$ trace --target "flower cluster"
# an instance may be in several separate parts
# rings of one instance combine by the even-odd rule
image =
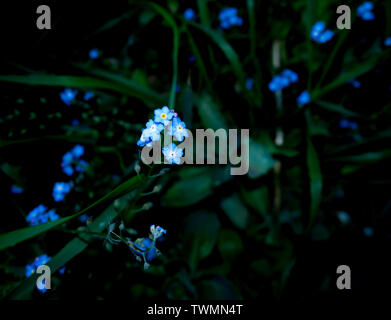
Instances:
[[[273,91],[273,92],[281,90],[286,87],[290,85],[292,83],[296,83],[298,80],[298,74],[293,71],[289,69],[285,69],[281,74],[274,76],[272,80],[269,84],[269,90]]]
[[[227,29],[231,27],[232,26],[240,26],[244,23],[242,18],[237,16],[237,12],[238,12],[237,8],[226,8],[222,10],[221,11],[218,17],[220,21],[220,27],[223,29]]]
[[[339,126],[339,127],[343,129],[347,129],[356,130],[358,128],[358,124],[355,122],[350,121],[346,119],[344,119],[340,121]]]
[[[151,147],[153,142],[160,140],[162,131],[166,128],[168,128],[168,134],[175,138],[177,141],[182,142],[186,136],[188,138],[188,133],[186,129],[186,124],[180,119],[175,111],[169,109],[166,105],[160,109],[156,109],[154,112],[154,120],[150,119],[146,124],[146,128],[143,129],[141,136],[137,144],[138,146],[142,147],[146,146]],[[183,154],[183,149],[177,147],[175,143],[171,143],[167,146],[163,147],[162,151],[167,161],[171,164],[180,164],[180,159]]]
[[[310,95],[308,91],[303,91],[299,96],[297,99],[297,104],[298,102],[299,107],[301,107],[306,104],[310,102],[311,98],[310,99]]]
[[[29,212],[28,216],[27,214],[26,220],[31,226],[36,225],[37,225],[51,221],[55,221],[60,217],[55,213],[54,209],[47,211],[47,207],[41,204]]]
[[[51,260],[51,256],[50,258],[47,254],[43,254],[42,256],[36,257],[32,263],[27,265],[26,266],[25,270],[26,270],[25,276],[28,277],[29,277],[36,272],[36,270],[39,266],[44,265],[49,261]]]
[[[60,92],[60,97],[64,103],[68,106],[70,106],[72,101],[74,100],[78,92],[77,90],[73,90],[69,88],[67,88],[63,90],[65,91]]]
[[[374,7],[372,2],[368,1],[367,1],[363,3],[357,8],[357,16],[364,20],[368,21],[376,19],[375,18],[375,16],[373,12],[372,13],[373,7]]]
[[[72,186],[72,182],[66,183],[68,182],[56,182],[53,188],[52,196],[56,202],[62,201],[65,197],[70,191]]]
[[[184,18],[187,20],[192,21],[190,20],[195,20],[196,16],[195,11],[191,8],[187,8],[184,12]]]
[[[166,230],[159,226],[151,225],[150,229],[151,233],[148,238],[139,238],[133,242],[129,240],[127,243],[132,253],[136,256],[137,260],[141,261],[141,257],[144,262],[144,269],[149,269],[149,262],[151,261],[159,255],[160,255],[160,251],[156,247],[156,240],[162,237],[163,234],[166,234]]]
[[[84,146],[80,145],[75,145],[73,149],[70,151],[65,153],[63,157],[62,156],[62,161],[61,165],[63,169],[63,171],[66,175],[71,176],[73,175],[75,171],[78,172],[84,172],[87,166],[87,162],[79,158],[84,154]]]
[[[391,46],[391,37],[387,37],[384,42],[384,45],[387,46]]]
[[[330,30],[325,30],[326,28],[325,22],[319,21],[317,22],[316,22],[312,28],[311,33],[311,38],[316,42],[321,43],[325,43],[332,39],[333,35],[334,37],[334,32]]]

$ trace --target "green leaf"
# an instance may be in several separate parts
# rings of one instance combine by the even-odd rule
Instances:
[[[195,269],[199,261],[209,256],[211,253],[216,243],[218,231],[220,227],[220,223],[217,217],[214,213],[206,212],[199,212],[192,214],[186,219],[184,229],[184,243],[188,253],[190,266]]]
[[[178,55],[179,47],[180,33],[178,29],[177,25],[174,19],[170,13],[162,7],[154,3],[149,3],[164,19],[169,25],[172,29],[173,33],[173,48],[172,52],[173,52],[172,56],[173,62],[173,73],[172,82],[169,101],[169,107],[174,108],[175,100],[176,88],[178,72]]]
[[[267,173],[274,165],[275,161],[270,154],[263,145],[251,139],[250,138],[249,154],[250,152],[249,163],[249,169],[248,176],[253,179],[257,178]]]
[[[202,122],[205,128],[210,128],[216,130],[222,128],[227,129],[228,127],[223,114],[219,108],[215,103],[210,95],[204,94],[200,96],[195,96],[197,107],[198,112]]]
[[[90,72],[110,79],[115,81],[108,81],[91,77],[63,75],[43,74],[13,75],[0,75],[0,81],[4,81],[29,85],[56,86],[65,87],[95,89],[105,89],[114,91],[143,100],[147,101],[153,104],[164,104],[166,100],[158,94],[151,90],[140,86],[136,83],[132,81],[119,76],[113,75],[108,72],[96,70],[94,71],[90,70]]]
[[[249,191],[245,190],[242,192],[245,203],[264,216],[266,216],[266,215],[268,211],[269,199],[268,190],[266,186],[253,190]]]
[[[235,194],[228,198],[223,199],[221,203],[221,207],[235,226],[241,229],[245,229],[247,225],[249,214],[246,207],[243,204],[241,200],[238,195],[239,194]]]
[[[361,116],[357,113],[349,110],[340,105],[331,103],[330,102],[320,101],[316,101],[316,103],[325,109],[329,111],[330,111],[342,114],[342,115],[350,117],[359,117]]]
[[[188,21],[189,24],[199,29],[211,38],[222,51],[228,60],[232,68],[232,69],[238,80],[243,92],[246,92],[245,81],[245,75],[240,59],[238,55],[232,47],[224,38],[221,34],[206,26],[192,21]]]
[[[311,227],[318,213],[322,195],[322,176],[320,168],[320,165],[317,153],[309,137],[307,137],[307,165],[310,182],[310,193],[311,197],[310,214],[309,228]]]
[[[218,247],[220,252],[224,259],[228,260],[229,261],[235,261],[235,260],[239,254],[243,251],[243,244],[241,239],[237,232],[236,232],[232,230],[222,230],[219,232],[218,241]]]
[[[141,175],[132,178],[123,183],[114,189],[114,190],[79,212],[70,216],[66,217],[47,223],[35,226],[25,228],[13,231],[0,235],[0,250],[6,249],[26,240],[27,240],[52,229],[81,215],[95,207],[100,204],[109,202],[135,189],[140,185],[143,180],[143,176]]]

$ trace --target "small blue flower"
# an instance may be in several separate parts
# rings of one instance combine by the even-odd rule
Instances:
[[[297,102],[299,106],[300,107],[310,102],[310,95],[308,91],[303,91],[299,96],[297,99]]]
[[[16,185],[12,185],[11,188],[11,193],[14,194],[22,194],[24,190],[23,189],[22,187]]]
[[[74,170],[71,165],[66,165],[68,166],[63,167],[63,172],[68,176],[72,176],[74,174]]]
[[[167,106],[164,106],[164,107],[160,109],[156,109],[154,112],[155,117],[154,121],[157,123],[161,123],[165,125],[163,126],[167,126],[168,125],[170,120],[172,119],[174,114],[170,110]]]
[[[68,106],[70,106],[72,101],[73,101],[76,96],[78,92],[77,90],[73,90],[69,88],[67,88],[63,90],[65,91],[60,92],[60,97],[64,103]]]
[[[316,39],[320,36],[321,33],[325,30],[326,26],[324,22],[322,21],[317,21],[313,26],[311,32],[311,38],[315,40]]]
[[[81,123],[77,120],[79,119],[73,119],[71,123],[73,126],[77,126]]]
[[[164,125],[160,123],[156,123],[152,120],[150,119],[146,124],[146,130],[145,134],[153,141],[157,141],[160,140],[160,134],[164,129]]]
[[[88,163],[84,160],[80,159],[82,160],[79,160],[75,167],[75,170],[78,172],[85,172],[88,166]]]
[[[339,127],[343,129],[348,128],[349,126],[349,121],[345,119],[341,120],[339,123]]]
[[[363,3],[357,8],[357,16],[366,21],[373,20],[375,19],[375,17],[372,11],[374,6],[372,2],[367,1]]]
[[[184,139],[184,137],[188,137],[188,133],[186,129],[186,124],[177,117],[173,119],[172,124],[173,125],[169,126],[169,134],[175,137],[178,141],[182,142]]]
[[[361,83],[357,80],[351,80],[350,83],[354,88],[359,88],[361,87]]]
[[[148,263],[158,256],[157,252],[157,249],[156,249],[154,241],[148,238],[140,238],[136,240],[136,241],[129,245],[130,250],[135,254],[138,256],[143,256]],[[146,264],[147,268],[148,264]]]
[[[88,219],[89,221],[89,216],[86,214],[84,214],[80,216],[79,219],[82,223],[87,223]]]
[[[26,264],[25,270],[26,268],[25,276],[28,277],[29,277],[36,272],[36,270],[39,266],[44,265],[49,261],[52,259],[46,254],[43,254],[43,255],[36,257],[32,263],[27,265]]]
[[[84,96],[84,100],[87,101],[88,101],[95,96],[95,93],[93,92],[86,92]]]
[[[75,145],[73,149],[71,151],[72,155],[77,158],[81,157],[84,153],[84,146],[80,145]]]
[[[324,22],[323,21],[319,21],[314,24],[311,30],[311,39],[319,43],[325,43],[329,41],[333,38],[334,34],[334,32],[330,30],[325,30],[326,26]]]
[[[195,20],[196,16],[195,11],[191,8],[187,8],[184,12],[184,18],[187,20]]]
[[[391,46],[391,37],[389,37],[385,39],[384,44],[386,46]]]
[[[285,69],[282,73],[282,76],[288,79],[292,83],[296,83],[298,81],[298,77],[297,73],[289,69]]]
[[[232,26],[240,26],[244,23],[242,18],[237,16],[237,8],[225,8],[219,13],[218,17],[220,21],[220,27],[223,29],[227,29],[231,27]]]
[[[326,31],[322,33],[318,39],[318,42],[321,43],[325,43],[329,41],[333,38],[334,34],[334,32],[330,30],[326,30]]]
[[[143,129],[142,132],[141,136],[137,143],[138,146],[143,147],[145,146],[152,147],[152,139],[150,138],[148,129]]]
[[[196,60],[195,56],[194,55],[190,55],[188,59],[188,60],[190,63],[194,63]]]
[[[250,77],[249,76],[246,80],[246,81],[245,85],[247,90],[250,91],[253,89],[254,79]]]
[[[150,228],[150,230],[153,240],[157,240],[159,238],[164,234],[166,234],[166,230],[159,226],[151,225]]]
[[[163,148],[163,155],[164,155],[166,160],[171,164],[180,164],[180,160],[183,155],[183,149],[179,148],[173,143],[172,143],[168,146]]]
[[[64,274],[66,270],[66,266],[61,267],[58,271],[59,273],[59,274],[63,275]]]
[[[54,186],[52,194],[55,201],[57,202],[62,201],[69,192],[70,192],[71,188],[71,183],[61,182],[56,182]]]
[[[99,57],[99,50],[96,48],[94,48],[89,51],[89,55],[90,59],[95,59]]]

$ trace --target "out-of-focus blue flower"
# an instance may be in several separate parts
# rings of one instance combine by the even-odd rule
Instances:
[[[63,266],[58,270],[59,274],[63,275],[64,274],[66,270],[66,266]]]
[[[385,39],[384,44],[386,46],[391,46],[391,37],[389,37]]]
[[[366,226],[363,230],[363,234],[367,237],[372,237],[374,235],[374,231],[372,227]]]
[[[254,79],[250,77],[249,76],[246,80],[246,81],[245,85],[247,90],[250,91],[253,89]]]
[[[218,17],[220,21],[220,27],[223,29],[227,29],[231,27],[232,26],[240,26],[244,23],[242,18],[237,16],[237,8],[226,8],[222,10],[221,11]]]
[[[22,194],[24,190],[23,189],[22,187],[16,185],[12,185],[11,188],[11,193],[14,194]]]
[[[173,125],[169,126],[169,134],[175,137],[178,141],[182,142],[184,139],[184,137],[188,137],[188,133],[186,129],[186,124],[177,117],[173,119],[172,124]]]
[[[195,56],[194,55],[190,55],[188,59],[188,60],[190,63],[194,63],[196,60]]]
[[[77,164],[75,166],[75,170],[78,172],[85,172],[88,166],[88,163],[84,160],[80,159],[82,160],[79,160]]]
[[[322,21],[317,21],[313,26],[311,30],[311,38],[315,40],[316,39],[320,36],[321,33],[325,30],[326,26],[324,22]]]
[[[96,48],[94,48],[89,51],[89,55],[90,59],[95,59],[99,57],[99,50]]]
[[[351,80],[350,83],[354,88],[359,88],[361,87],[361,83],[357,80]]]
[[[311,98],[310,100],[310,95],[308,91],[303,91],[299,96],[297,99],[297,102],[299,106],[300,107],[310,102]]]
[[[333,35],[334,37],[334,32],[330,30],[326,30],[326,31],[322,33],[318,39],[318,42],[321,43],[325,43],[332,39]]]
[[[61,182],[56,182],[54,186],[52,194],[55,201],[57,202],[62,201],[69,192],[70,192],[71,188],[71,183]]]
[[[374,13],[372,12],[373,8],[373,3],[369,1],[367,1],[363,3],[357,8],[357,16],[366,21],[373,20],[375,19]]]
[[[195,20],[196,16],[195,11],[191,8],[187,8],[184,12],[184,18],[187,20]]]
[[[86,92],[84,96],[84,100],[87,101],[94,97],[95,93],[93,92]]]
[[[164,107],[160,109],[156,109],[154,112],[155,117],[154,121],[157,123],[161,123],[165,125],[163,126],[167,126],[168,125],[170,120],[173,118],[173,114],[167,106],[164,106]]]
[[[342,129],[346,129],[357,130],[358,128],[358,124],[355,122],[350,121],[346,119],[342,119],[339,123],[339,127]]]
[[[292,83],[296,83],[298,81],[298,77],[297,73],[289,69],[285,69],[285,71],[284,69],[281,75],[286,78]]]
[[[75,145],[73,149],[72,148],[71,152],[73,155],[73,156],[78,158],[82,156],[84,153],[84,146],[80,145]]]
[[[47,254],[43,254],[43,255],[36,257],[32,263],[27,265],[26,264],[25,271],[26,269],[25,276],[28,277],[29,277],[36,272],[36,270],[39,266],[44,265],[49,261],[51,260],[51,256],[50,258]]]
[[[324,22],[322,21],[317,21],[313,26],[311,30],[311,39],[319,43],[325,43],[332,39],[333,35],[334,37],[334,32],[330,30],[326,30],[326,26]]]
[[[69,88],[67,88],[63,90],[65,91],[60,92],[60,97],[64,103],[68,106],[70,106],[72,101],[73,101],[76,96],[78,92],[77,90],[73,90]]]
[[[171,164],[180,164],[180,159],[183,155],[183,149],[179,148],[173,143],[172,143],[166,147],[163,148],[163,155],[164,155],[166,160]]]
[[[84,214],[80,216],[79,219],[82,223],[86,223],[89,219],[89,216],[86,214]]]
[[[71,176],[74,174],[75,170],[78,172],[84,172],[88,164],[87,162],[79,158],[84,155],[84,146],[80,145],[75,145],[70,152],[66,152],[62,158],[62,162],[61,165],[63,169],[63,171],[66,175]]]
[[[43,205],[40,205],[30,211],[26,218],[26,221],[31,225],[37,225],[51,221],[55,221],[60,217],[54,212],[56,211],[52,210],[47,211],[47,207]]]
[[[274,76],[268,86],[270,91],[274,92],[283,89],[288,86],[292,83],[294,83],[298,81],[298,74],[293,71],[289,69],[286,69],[279,75]]]
[[[339,123],[339,127],[343,129],[348,128],[349,126],[349,121],[345,119],[341,120]]]
[[[73,126],[78,126],[80,124],[78,120],[79,119],[73,119],[71,123]]]

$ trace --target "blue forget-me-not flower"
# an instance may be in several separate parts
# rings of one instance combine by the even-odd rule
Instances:
[[[182,149],[178,147],[173,143],[172,143],[166,147],[163,147],[163,154],[168,162],[171,164],[180,164],[180,160],[183,155],[183,149]]]
[[[385,39],[384,44],[386,46],[391,46],[391,37],[389,37]]]
[[[73,175],[75,170],[79,172],[84,172],[88,164],[87,162],[79,158],[84,155],[84,146],[78,144],[76,145],[75,145],[71,151],[65,153],[63,157],[62,156],[62,161],[61,165],[63,169],[63,171],[66,175],[71,176]]]
[[[29,213],[26,218],[26,220],[31,226],[49,222],[50,221],[54,221],[58,219],[60,217],[55,213],[54,209],[47,211],[47,207],[41,204],[29,212]]]
[[[17,185],[12,185],[11,188],[11,193],[14,194],[22,194],[24,190],[23,189],[23,188]]]
[[[367,1],[363,3],[357,8],[357,16],[364,20],[368,21],[376,19],[375,18],[375,16],[373,12],[372,13],[373,7],[374,7],[372,2],[368,1]]]
[[[96,48],[94,48],[89,51],[89,55],[90,59],[93,59],[91,60],[98,58],[99,56],[99,50]]]
[[[240,26],[244,23],[242,18],[237,16],[237,12],[238,12],[237,8],[225,8],[219,13],[218,17],[220,21],[220,27],[223,29],[227,29],[231,27],[232,26]]]
[[[298,81],[298,74],[293,71],[289,69],[286,69],[279,75],[274,76],[268,86],[270,90],[274,92],[282,89],[288,86],[292,83],[294,83]]]
[[[310,100],[310,95],[308,91],[303,91],[299,96],[297,99],[297,102],[300,107],[310,102],[311,98]]]
[[[64,103],[68,106],[70,106],[72,101],[73,101],[76,96],[78,92],[75,88],[75,90],[73,90],[69,88],[65,88],[64,91],[60,92],[60,97]]]
[[[191,8],[187,8],[184,12],[184,18],[187,20],[195,20],[196,16],[195,11]]]
[[[188,137],[188,133],[186,130],[186,124],[177,117],[173,119],[172,124],[173,125],[169,126],[169,134],[175,137],[178,141],[182,142],[184,139],[184,137]]]
[[[311,38],[316,42],[321,43],[325,43],[332,39],[333,35],[334,37],[334,32],[330,30],[325,30],[326,28],[326,26],[324,22],[322,21],[317,21],[312,28],[311,33]]]
[[[72,184],[71,183],[63,182],[56,182],[53,188],[53,192],[52,193],[53,197],[56,202],[62,201],[69,192],[70,192]]]

